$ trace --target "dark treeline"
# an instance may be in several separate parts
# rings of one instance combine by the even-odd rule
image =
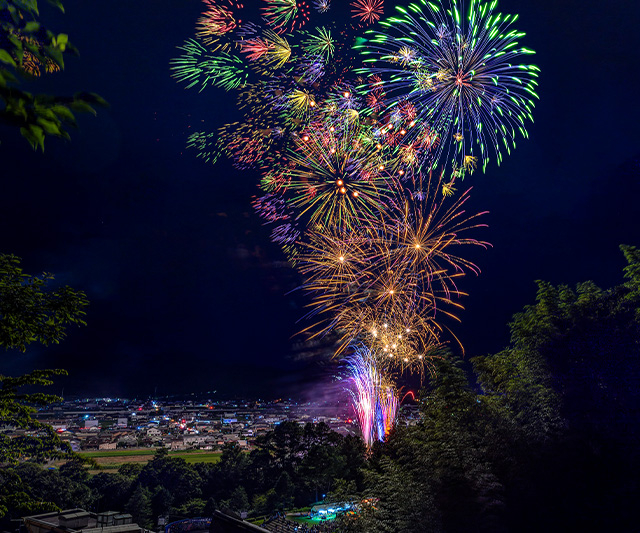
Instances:
[[[367,495],[379,497],[375,510],[348,524],[349,531],[426,533],[430,532],[639,531],[638,511],[640,468],[640,252],[633,247],[621,247],[627,261],[625,283],[604,291],[591,282],[580,283],[575,291],[566,286],[555,287],[545,282],[538,282],[537,301],[512,318],[510,346],[497,354],[473,358],[471,372],[464,372],[459,361],[444,359],[438,362],[435,377],[421,399],[422,423],[412,428],[398,428],[383,445],[376,448],[367,465]]]
[[[499,353],[462,361],[450,356],[437,360],[435,373],[420,397],[421,421],[413,427],[398,426],[384,443],[367,452],[358,438],[340,436],[323,425],[284,423],[258,440],[256,449],[247,454],[228,444],[219,463],[190,465],[161,451],[145,466],[124,465],[118,472],[89,476],[84,466],[73,461],[52,472],[30,462],[0,468],[0,511],[5,510],[2,526],[7,529],[9,519],[48,509],[82,507],[95,511],[120,510],[130,512],[141,525],[152,525],[159,514],[178,518],[210,515],[215,509],[250,511],[254,516],[305,505],[323,498],[335,500],[365,500],[359,515],[339,519],[338,531],[376,533],[579,531],[637,531],[640,469],[639,422],[640,408],[640,252],[631,247],[621,247],[628,263],[624,283],[604,291],[591,282],[580,283],[575,290],[538,281],[537,301],[512,318],[510,345]]]
[[[353,488],[354,494],[364,489],[363,472],[365,450],[361,439],[352,436],[344,437],[330,430],[326,424],[308,424],[303,427],[294,422],[283,422],[273,431],[258,439],[256,449],[247,454],[234,444],[224,445],[220,462],[188,464],[182,458],[171,458],[165,449],[159,449],[154,459],[145,465],[136,464],[124,465],[116,473],[102,472],[91,477],[84,465],[77,461],[68,462],[56,470],[48,470],[35,463],[28,462],[0,470],[0,493],[4,494],[4,504],[8,509],[3,522],[33,512],[80,507],[94,511],[121,510],[129,512],[139,524],[148,527],[155,526],[157,516],[168,516],[173,519],[211,515],[215,509],[227,509],[236,512],[251,511],[254,516],[306,505],[330,493],[339,478],[338,486],[347,485]]]

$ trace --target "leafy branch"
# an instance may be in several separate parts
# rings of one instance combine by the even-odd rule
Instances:
[[[95,106],[107,106],[106,101],[94,93],[80,92],[71,97],[64,97],[42,94],[34,95],[20,88],[21,81],[39,76],[42,71],[49,73],[64,70],[64,55],[70,53],[78,56],[78,51],[69,40],[67,34],[51,32],[38,21],[39,13],[37,0],[0,0],[0,123],[19,128],[20,132],[35,150],[39,147],[43,151],[46,135],[69,139],[68,128],[76,127],[75,112],[86,112],[96,115]],[[62,4],[59,0],[46,0],[51,4],[64,11]]]

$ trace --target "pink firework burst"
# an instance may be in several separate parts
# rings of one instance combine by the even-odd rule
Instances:
[[[361,23],[372,24],[378,21],[383,14],[384,10],[384,0],[356,0],[351,2],[353,18],[359,18]]]

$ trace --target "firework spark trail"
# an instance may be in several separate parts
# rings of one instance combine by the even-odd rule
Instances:
[[[347,359],[348,383],[348,391],[352,397],[363,439],[369,448],[376,440],[383,441],[393,426],[396,418],[398,406],[398,399],[393,386],[377,368],[375,360],[370,351],[364,347],[360,347],[355,350],[354,354]]]
[[[304,26],[309,20],[310,9],[305,0],[263,0],[267,3],[262,9],[263,14],[269,25],[273,27],[278,33],[285,33],[288,31],[297,30]]]

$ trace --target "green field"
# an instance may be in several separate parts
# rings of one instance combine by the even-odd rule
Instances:
[[[102,457],[117,457],[126,456],[149,455],[154,455],[156,450],[154,447],[149,449],[121,450],[106,450],[91,452],[78,452],[84,456],[93,458]]]
[[[91,452],[80,452],[83,456],[93,458],[103,469],[110,470],[116,470],[125,464],[145,464],[155,457],[156,448],[150,448],[148,449],[122,450],[106,450]],[[173,458],[183,458],[188,464],[199,463],[216,463],[220,461],[221,456],[221,452],[216,451],[194,450],[179,450],[181,451],[169,452],[169,456]]]
[[[221,452],[209,452],[211,453],[181,454],[169,454],[173,457],[179,457],[183,458],[186,462],[190,464],[197,463],[218,463],[221,458]]]
[[[78,452],[85,456],[94,458],[101,457],[111,457],[149,455],[154,455],[157,449],[158,448],[147,448],[143,449],[123,450],[106,450],[91,452]],[[177,455],[204,455],[219,454],[222,452],[217,452],[206,450],[180,450],[176,451],[170,451],[168,454],[172,456]]]

